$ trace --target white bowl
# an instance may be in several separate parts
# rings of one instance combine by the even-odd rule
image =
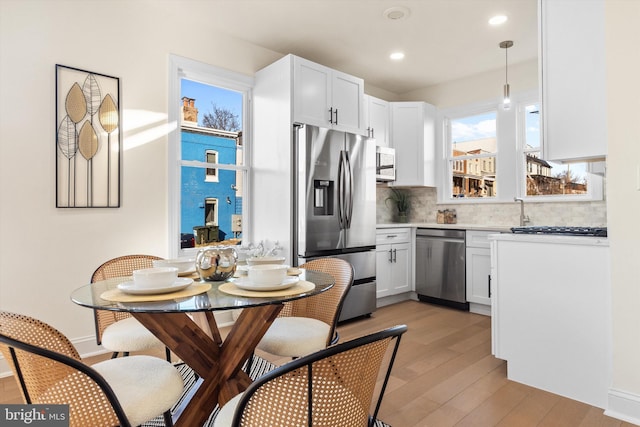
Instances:
[[[248,278],[251,283],[256,286],[271,286],[281,284],[284,280],[287,274],[288,266],[279,264],[264,264],[260,265],[256,265],[248,266]]]
[[[195,258],[177,258],[175,259],[169,259],[153,260],[153,267],[174,267],[178,269],[178,274],[195,271]]]
[[[155,268],[150,268],[135,270],[133,272],[133,281],[136,288],[159,288],[169,286],[177,281],[178,268],[174,267],[153,267]]]
[[[285,257],[267,256],[262,257],[251,257],[246,259],[247,264],[250,266],[254,265],[271,264],[283,264],[285,260]]]

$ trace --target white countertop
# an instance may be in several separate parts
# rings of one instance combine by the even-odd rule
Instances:
[[[584,236],[544,234],[517,234],[510,233],[506,234],[497,234],[489,236],[489,240],[511,241],[516,242],[539,243],[547,243],[571,245],[596,246],[609,246],[608,238],[604,237]]]
[[[460,223],[454,224],[424,223],[377,223],[377,229],[384,228],[425,228],[448,229],[468,230],[489,231],[495,231],[498,233],[511,233],[511,226],[503,226],[472,224],[464,224]]]

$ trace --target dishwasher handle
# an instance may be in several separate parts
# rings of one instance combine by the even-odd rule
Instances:
[[[416,232],[416,237],[444,238],[450,238],[464,240],[466,235],[466,230],[436,229],[430,229],[418,228]]]
[[[416,236],[416,239],[425,240],[436,240],[442,242],[446,242],[464,244],[465,240],[464,239],[454,238],[445,237],[427,236]]]

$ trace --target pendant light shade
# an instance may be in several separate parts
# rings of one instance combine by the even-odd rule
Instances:
[[[503,93],[503,107],[506,109],[510,108],[510,102],[511,104],[510,95],[510,87],[508,81],[508,59],[507,52],[509,48],[513,46],[513,41],[507,40],[509,41],[504,41],[499,44],[499,47],[505,49],[505,81]]]

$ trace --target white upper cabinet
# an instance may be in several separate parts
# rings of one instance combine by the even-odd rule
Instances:
[[[389,147],[389,139],[390,117],[389,102],[369,95],[365,95],[365,122],[365,135],[376,140],[376,145],[379,146]]]
[[[604,0],[540,0],[540,28],[541,68],[543,147],[545,159],[553,161],[570,161],[603,159],[607,153],[605,57]]]
[[[359,78],[343,73],[299,57],[293,56],[293,63],[294,68],[293,107],[294,121],[359,134],[366,134],[364,123],[364,80]]]
[[[435,175],[435,129],[436,107],[423,102],[391,102],[391,129],[390,146],[395,148],[396,160],[396,179],[393,183],[394,186],[436,186]]]

